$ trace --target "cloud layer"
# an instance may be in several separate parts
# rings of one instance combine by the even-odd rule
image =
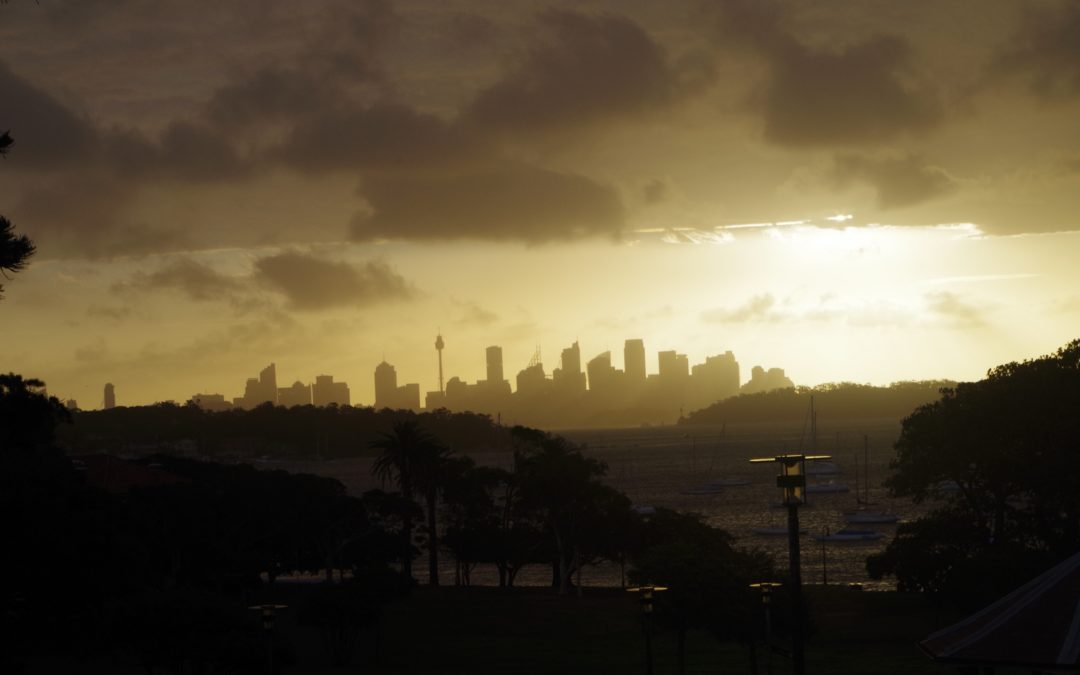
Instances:
[[[5,213],[41,243],[41,257],[102,257],[335,241],[481,240],[532,244],[594,238],[616,241],[630,227],[676,228],[738,211],[738,220],[773,219],[777,192],[799,183],[781,196],[811,216],[833,208],[850,185],[867,184],[877,194],[868,221],[904,209],[905,224],[1009,218],[993,225],[1004,232],[1067,228],[1077,205],[1061,155],[1080,141],[1066,114],[1026,126],[1010,115],[1035,101],[1065,111],[1080,95],[1080,10],[1071,2],[1012,9],[995,6],[958,46],[940,31],[941,21],[965,9],[959,1],[898,7],[875,19],[886,3],[811,6],[777,0],[719,0],[702,13],[678,2],[663,9],[601,1],[558,8],[399,5],[384,1],[245,4],[192,16],[186,2],[165,0],[152,6],[127,1],[89,13],[76,2],[4,9],[5,62],[0,64],[0,129],[11,128],[19,143],[4,169]],[[1021,177],[1051,164],[1061,174],[1035,188]],[[1043,204],[1036,223],[1018,221],[1030,203]],[[823,173],[828,178],[804,190],[798,175]],[[77,42],[71,36],[87,25],[94,29]],[[279,206],[284,198],[297,206],[286,214]]]
[[[336,307],[364,306],[382,302],[409,299],[416,293],[401,275],[384,262],[370,261],[359,267],[343,262],[323,259],[297,251],[288,251],[255,260],[254,279],[266,287],[283,295],[288,301],[290,307],[297,310],[318,310]]]

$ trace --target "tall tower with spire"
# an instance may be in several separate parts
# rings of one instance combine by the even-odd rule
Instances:
[[[444,379],[443,372],[442,351],[444,347],[444,342],[440,332],[437,336],[435,343],[435,347],[437,351],[438,355],[439,390],[440,394],[444,393]]]

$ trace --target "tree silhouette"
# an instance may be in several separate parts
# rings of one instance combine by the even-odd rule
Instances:
[[[429,583],[435,586],[439,585],[438,570],[437,499],[445,476],[445,470],[450,451],[436,439],[421,429],[414,421],[406,420],[394,424],[392,432],[371,443],[370,447],[383,451],[372,465],[372,473],[384,482],[394,480],[404,497],[411,498],[418,493],[422,494],[426,503],[428,526]],[[411,552],[412,525],[410,519],[406,517],[404,529],[406,551],[403,557],[403,573],[411,579]]]
[[[584,456],[577,447],[563,438],[525,427],[515,427],[511,432],[520,448],[515,451],[516,479],[519,485],[522,508],[533,513],[550,535],[553,552],[553,583],[563,595],[570,589],[574,573],[597,558],[613,559],[616,553],[618,534],[630,513],[630,499],[600,482],[607,468],[603,462]]]
[[[44,383],[36,379],[26,379],[16,373],[0,374],[0,455],[7,455],[13,451],[40,452],[51,447],[57,426],[62,422],[70,421],[70,412],[54,397],[47,396],[43,391]]]
[[[895,574],[901,587],[948,595],[970,605],[985,602],[1080,548],[1080,423],[1076,413],[1080,406],[1080,340],[1076,340],[1051,355],[993,368],[985,379],[945,390],[940,401],[920,407],[904,420],[892,466],[894,473],[885,483],[894,496],[908,496],[918,503],[928,498],[949,499],[943,506],[917,521],[902,526],[886,551],[868,561],[872,575]],[[942,494],[941,485],[946,482],[958,490],[950,495]],[[970,579],[981,581],[979,588],[967,588]]]
[[[12,223],[6,218],[0,215],[0,276],[10,280],[8,274],[18,272],[25,268],[26,262],[35,252],[36,248],[30,239],[24,235],[15,235]],[[5,131],[0,137],[0,156],[5,156],[14,142],[9,132]],[[3,285],[0,283],[0,299],[2,299]]]
[[[751,582],[777,578],[770,557],[759,551],[745,551],[733,547],[734,539],[726,531],[709,526],[699,515],[660,508],[638,528],[637,549],[632,554],[631,582],[644,585],[661,584],[669,587],[669,591],[658,596],[655,620],[675,631],[679,674],[686,673],[686,638],[689,630],[704,629],[720,640],[735,640],[747,646],[753,655],[754,644],[760,640],[759,602],[756,592],[748,588]]]

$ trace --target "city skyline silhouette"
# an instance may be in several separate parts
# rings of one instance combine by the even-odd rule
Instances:
[[[333,376],[321,375],[308,385],[297,379],[291,386],[278,386],[276,362],[269,365],[255,378],[248,378],[242,396],[230,397],[218,393],[198,392],[187,399],[206,410],[221,411],[235,408],[249,410],[267,403],[286,407],[309,405],[363,405],[381,409],[472,411],[540,425],[566,426],[567,419],[582,419],[581,404],[633,425],[635,418],[653,423],[670,423],[687,413],[740,393],[754,393],[795,386],[781,368],[754,366],[745,382],[740,378],[739,364],[730,350],[692,366],[686,355],[673,350],[656,352],[656,372],[649,372],[644,340],[635,337],[624,342],[623,369],[614,368],[609,350],[585,361],[577,341],[561,351],[559,365],[545,371],[539,347],[530,362],[511,378],[505,377],[501,346],[485,347],[486,373],[472,384],[452,373],[443,387],[422,394],[419,383],[399,383],[395,367],[384,358],[373,370],[375,400],[352,402],[347,382],[333,382]],[[444,341],[441,332],[435,341],[441,376]]]

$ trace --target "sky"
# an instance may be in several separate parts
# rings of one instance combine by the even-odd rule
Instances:
[[[443,333],[446,377],[484,378],[484,347],[500,344],[510,380],[538,350],[549,374],[563,348],[578,340],[585,360],[609,349],[618,368],[625,338],[644,338],[651,373],[659,350],[676,349],[695,363],[731,349],[747,380],[752,366],[782,367],[796,384],[937,379],[974,380],[996,365],[1046,354],[1080,334],[1080,3],[1018,0],[643,1],[546,2],[517,0],[344,1],[10,0],[0,5],[0,127],[17,141],[0,165],[0,211],[39,246],[29,268],[2,283],[0,370],[45,380],[51,393],[99,408],[104,382],[114,383],[121,406],[187,399],[197,392],[241,396],[245,380],[275,361],[280,386],[328,373],[349,383],[354,403],[372,403],[374,366],[384,359],[396,366],[399,380],[438,389],[434,336]]]

